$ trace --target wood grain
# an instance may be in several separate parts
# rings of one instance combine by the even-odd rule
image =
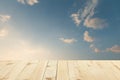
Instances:
[[[0,61],[0,80],[120,80],[120,61],[110,60],[112,61],[108,60],[106,61],[102,60],[96,61],[98,60],[52,60],[46,61],[48,60],[25,61],[12,61],[8,60],[10,61]]]

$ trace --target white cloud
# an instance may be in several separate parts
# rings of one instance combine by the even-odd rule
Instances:
[[[85,26],[89,28],[97,29],[101,29],[105,27],[106,25],[107,27],[107,24],[105,20],[104,19],[96,18],[92,18],[90,19],[86,19],[84,23],[84,27]]]
[[[108,51],[116,53],[120,53],[120,46],[116,45],[112,46],[111,48],[107,48],[106,51],[107,51],[110,52]]]
[[[97,53],[101,52],[98,48],[94,48],[94,52]]]
[[[94,48],[94,44],[92,44],[88,47],[93,48]]]
[[[11,17],[12,16],[6,15],[0,15],[0,22],[4,22],[3,23],[8,21]]]
[[[71,15],[71,16],[78,27],[78,25],[82,22],[80,21],[84,21],[84,18],[85,20],[88,16],[92,16],[94,14],[94,10],[98,2],[98,0],[88,0],[88,1],[85,7],[83,8],[85,9],[82,9],[78,10],[78,12]]]
[[[90,32],[86,31],[84,33],[84,40],[87,42],[93,42],[94,40],[94,38],[90,36],[89,37],[89,33]]]
[[[101,29],[108,25],[106,21],[104,19],[96,18],[92,18],[95,13],[95,9],[98,3],[98,0],[92,0],[92,2],[91,6],[88,6],[84,9],[85,11],[84,15],[86,15],[86,19],[85,17],[83,25],[89,28],[96,29]],[[89,4],[90,4],[90,3],[89,2]],[[93,4],[93,5],[92,6],[92,4]]]
[[[79,12],[77,13],[75,13],[71,15],[72,18],[74,22],[78,27],[81,22],[81,20],[79,18],[80,14],[79,16]]]
[[[16,0],[19,2],[23,4],[27,4],[32,6],[33,5],[39,2],[38,0]]]
[[[83,22],[83,25],[86,27],[96,29],[100,29],[105,27],[106,25],[107,27],[107,24],[105,20],[104,19],[96,18],[92,18],[95,13],[95,9],[98,3],[98,0],[88,0],[85,7],[82,9],[80,9],[76,12],[78,13],[73,13],[71,16],[75,24],[78,26],[82,23],[80,22]]]
[[[8,29],[7,28],[3,28],[1,29],[0,30],[0,39],[6,37],[8,34]]]
[[[65,43],[70,44],[76,42],[77,40],[73,38],[66,39],[64,38],[60,38],[58,39]]]
[[[91,44],[90,47],[95,53],[100,53],[102,51],[100,49],[96,48],[94,44]]]

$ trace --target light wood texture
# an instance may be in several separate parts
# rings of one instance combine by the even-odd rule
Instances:
[[[45,73],[48,61],[39,61],[38,66],[37,64],[36,68],[33,73],[30,79],[28,80],[43,80],[44,73]]]
[[[109,61],[99,60],[101,61],[93,60],[57,60],[48,60],[50,61],[44,60],[40,60],[42,61],[0,61],[0,80],[120,80],[120,61],[114,60]]]
[[[3,64],[4,65],[0,71],[0,80],[6,80],[8,78],[6,76],[11,72],[14,67],[15,67],[16,63],[14,60],[14,62],[13,61]]]
[[[45,73],[44,74],[43,80],[56,80],[56,76],[57,68],[57,61],[49,61],[47,66],[46,69]]]
[[[68,63],[67,61],[58,61],[58,65],[57,74],[57,80],[69,80],[69,76]]]
[[[16,80],[30,80],[32,75],[34,75],[31,73],[33,73],[36,67],[38,62],[36,61],[30,61],[32,62],[28,62],[19,75],[17,76]]]

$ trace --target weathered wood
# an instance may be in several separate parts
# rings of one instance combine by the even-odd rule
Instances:
[[[44,75],[45,71],[48,61],[39,61],[36,68],[35,69],[32,76],[31,76],[29,80],[42,80]]]
[[[95,77],[91,74],[92,70],[89,68],[90,66],[87,61],[78,61],[77,64],[78,62],[78,67],[77,67],[81,78],[80,79],[81,80],[95,80]],[[78,80],[79,80],[79,79],[78,79]]]
[[[78,63],[77,65],[76,61],[72,60],[70,61],[68,61],[69,72],[69,76],[70,80],[81,80],[81,76],[79,71],[78,68]]]
[[[101,61],[97,63],[100,63],[102,66],[102,68],[105,74],[110,74],[105,76],[109,78],[109,80],[120,80],[118,79],[117,78],[115,74],[114,75],[113,67],[111,67],[111,64],[110,66],[109,61],[103,61],[105,62]]]
[[[63,60],[59,61],[58,60],[58,64],[57,75],[57,80],[69,80],[69,76],[68,65],[67,61],[61,61]]]
[[[51,60],[53,61],[49,61],[47,66],[45,72],[43,80],[56,80],[56,76],[57,68],[57,61],[55,61]]]
[[[16,79],[17,80],[30,80],[30,78],[33,74],[33,72],[37,65],[38,61],[33,61],[31,62],[32,61],[28,62],[24,68],[19,74]]]
[[[6,76],[7,78],[7,80],[16,80],[16,79],[19,74],[20,72],[21,74],[21,72],[25,67],[28,62],[26,61],[18,61],[16,66],[15,67],[11,72],[11,73]]]
[[[14,61],[9,62],[9,60],[3,67],[0,71],[0,80],[4,80],[5,79],[6,80],[7,79],[6,75],[11,73],[8,73],[13,69],[16,64],[16,62]]]
[[[106,61],[102,60],[98,61],[92,60],[59,60],[60,61],[54,60],[49,60],[51,61],[44,60],[38,61],[39,60],[35,61],[0,61],[0,80],[120,80],[120,63],[119,59],[118,61],[112,60],[114,61]]]
[[[5,67],[7,63],[12,63],[12,61],[0,61],[0,70],[1,70]]]

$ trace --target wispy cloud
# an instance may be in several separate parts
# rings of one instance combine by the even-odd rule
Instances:
[[[102,51],[100,49],[96,48],[94,44],[91,44],[90,47],[95,53],[100,53]]]
[[[96,53],[105,52],[111,52],[116,53],[120,53],[120,46],[119,45],[115,45],[110,48],[106,48],[105,50],[101,50],[98,48],[93,44],[92,43],[89,47]]]
[[[92,3],[87,3],[90,4],[86,7],[88,8],[83,9],[89,14],[85,16],[87,17],[84,19],[84,21],[83,25],[89,28],[96,29],[101,29],[108,25],[106,21],[104,19],[96,18],[91,18],[93,17],[95,13],[95,9],[98,3],[98,0],[92,0]]]
[[[73,38],[66,39],[64,38],[60,38],[58,39],[65,43],[69,44],[77,42],[77,40]]]
[[[89,37],[89,33],[90,32],[86,31],[84,33],[84,41],[89,42],[93,42],[94,40],[94,38],[90,36]]]
[[[94,48],[94,52],[96,53],[100,53],[101,52],[98,48]]]
[[[73,13],[71,16],[76,24],[78,20],[79,22],[80,25],[81,21],[84,21],[84,18],[85,20],[88,16],[92,16],[94,14],[94,10],[98,2],[98,0],[88,0],[85,7],[83,9],[79,9],[77,13]],[[77,23],[77,25],[78,25],[78,24]]]
[[[83,25],[86,27],[96,29],[100,29],[106,26],[107,26],[107,24],[105,20],[104,19],[96,18],[92,18],[95,13],[95,9],[98,3],[98,0],[88,0],[85,7],[83,9],[79,9],[77,12],[72,14],[71,16],[75,24],[78,26],[83,22]]]
[[[120,53],[120,46],[116,45],[115,45],[110,48],[108,48],[105,50],[109,52]]]
[[[0,13],[0,22],[4,22],[3,23],[8,21],[11,17],[10,15],[1,15]]]
[[[6,37],[8,34],[8,29],[4,27],[5,28],[0,29],[0,39]]]
[[[39,2],[38,0],[16,0],[19,2],[23,4],[27,4],[32,6],[33,5]]]
[[[87,18],[84,23],[84,27],[85,26],[89,28],[97,29],[101,29],[107,26],[108,25],[104,19],[96,18]]]
[[[79,20],[80,13],[78,11],[77,13],[73,13],[71,16],[74,22],[77,26],[79,26],[82,20],[80,18]]]

